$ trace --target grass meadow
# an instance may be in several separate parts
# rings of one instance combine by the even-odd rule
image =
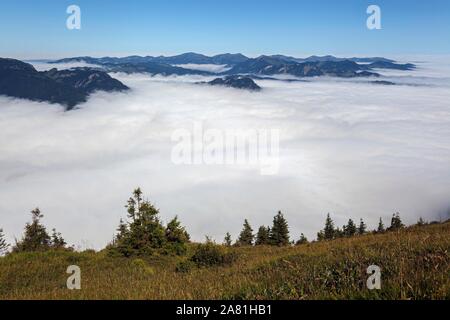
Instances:
[[[229,248],[236,256],[235,262],[227,266],[195,268],[184,272],[177,271],[177,265],[191,254],[196,244],[190,244],[187,256],[152,256],[136,258],[111,257],[106,251],[97,252],[91,251],[80,252],[52,251],[40,253],[19,253],[0,258],[0,299],[187,299],[285,299],[289,300],[344,299],[450,299],[450,223],[405,228],[400,231],[324,241],[289,247],[274,247],[266,246]],[[78,265],[81,269],[81,290],[68,290],[66,286],[67,275],[66,270],[69,265]],[[371,264],[381,267],[381,290],[369,290],[366,285],[367,269]]]

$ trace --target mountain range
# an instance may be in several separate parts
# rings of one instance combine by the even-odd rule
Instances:
[[[339,58],[332,56],[313,56],[306,58],[297,58],[281,55],[263,55],[256,58],[250,58],[240,54],[225,54],[210,56],[194,53],[186,53],[179,55],[167,57],[163,56],[156,57],[148,56],[143,57],[139,56],[94,58],[90,57],[77,57],[51,61],[51,63],[64,63],[83,62],[103,67],[107,72],[144,73],[166,75],[186,75],[190,74],[205,75],[234,75],[238,74],[269,75],[285,74],[297,77],[331,76],[336,77],[357,77],[380,76],[373,69],[384,69],[411,70],[416,67],[412,64],[400,64],[392,60],[382,57],[354,58]],[[228,67],[228,71],[218,73],[189,69],[182,65],[203,65],[205,64],[222,65]]]
[[[298,58],[281,55],[264,55],[254,58],[250,58],[240,54],[232,54],[228,53],[212,56],[208,56],[191,52],[169,57],[161,56],[156,57],[148,56],[110,57],[97,58],[86,56],[47,61],[51,64],[82,62],[93,65],[93,67],[74,68],[65,70],[52,69],[48,71],[39,72],[30,64],[17,60],[0,58],[0,95],[63,104],[69,110],[78,104],[86,101],[87,97],[94,91],[126,91],[128,87],[108,74],[112,72],[137,73],[144,73],[167,76],[174,75],[192,75],[213,76],[218,77],[210,82],[211,85],[222,85],[240,89],[257,90],[261,89],[253,80],[268,78],[278,80],[274,76],[281,75],[290,76],[292,81],[299,81],[303,78],[326,76],[332,77],[351,78],[359,77],[376,78],[381,77],[378,70],[389,69],[407,71],[416,68],[413,64],[401,64],[389,59],[381,57],[355,58],[340,58],[332,56],[313,56],[306,58]],[[226,71],[213,72],[188,68],[185,65],[204,65],[206,64],[226,66]]]
[[[180,65],[185,64],[211,64],[232,66],[253,59],[239,53],[235,54],[228,53],[211,56],[191,52],[173,56],[159,56],[155,57],[151,56],[138,56],[136,55],[124,57],[109,57],[95,58],[87,56],[60,59],[52,62],[57,63],[82,62],[101,65],[108,64],[122,64],[131,63],[131,64],[152,62],[166,64],[176,64]],[[347,60],[359,63],[371,63],[379,61],[393,63],[396,61],[381,57],[372,57],[360,58],[356,57],[348,58],[339,58],[331,55],[323,56],[312,56],[305,58],[298,58],[282,55],[272,55],[270,56],[261,56],[257,58],[266,57],[270,57],[281,61],[285,61],[301,63],[306,62],[343,61]]]
[[[233,65],[243,62],[249,59],[249,58],[241,54],[231,54],[229,53],[212,56],[208,56],[191,52],[173,56],[166,57],[164,56],[151,57],[153,56],[131,56],[118,58],[116,57],[109,57],[95,58],[87,56],[81,57],[66,58],[54,61],[51,62],[54,63],[85,62],[91,64],[105,65],[124,64],[139,64],[152,62],[154,63],[174,65],[193,64],[200,64]]]

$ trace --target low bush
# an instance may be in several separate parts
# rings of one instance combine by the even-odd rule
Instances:
[[[176,266],[176,272],[181,273],[189,273],[192,269],[196,267],[196,264],[190,260],[181,260]]]
[[[135,259],[132,261],[132,265],[138,270],[144,273],[149,275],[153,275],[155,272],[154,268],[153,268],[147,264],[148,263],[141,259]]]
[[[216,244],[209,240],[203,244],[198,244],[196,248],[194,249],[194,253],[190,259],[190,261],[194,262],[198,267],[221,266],[230,265],[235,261],[237,257],[235,253],[224,247]]]

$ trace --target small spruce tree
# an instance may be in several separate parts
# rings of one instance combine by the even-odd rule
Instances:
[[[240,234],[236,244],[239,246],[252,246],[253,244],[254,237],[253,232],[253,230],[250,225],[247,219],[245,219],[243,227],[243,229]]]
[[[125,223],[124,223],[123,219],[120,219],[120,222],[118,228],[116,229],[117,233],[114,240],[115,243],[122,240],[123,239],[127,236],[128,228],[127,224]]]
[[[177,216],[175,216],[167,225],[165,234],[166,234],[167,241],[171,242],[182,243],[186,243],[190,241],[190,236],[187,232],[183,226],[182,228],[180,221],[179,221]]]
[[[365,234],[367,229],[366,225],[363,220],[364,219],[360,219],[360,223],[358,229],[358,234],[361,235]]]
[[[294,244],[299,245],[307,244],[308,242],[307,238],[306,237],[302,232],[300,238],[300,239]]]
[[[67,243],[66,243],[61,234],[62,233],[56,232],[56,229],[52,229],[51,243],[51,247],[55,249],[63,249],[65,248]]]
[[[187,250],[186,244],[190,241],[190,236],[187,232],[184,227],[182,227],[180,222],[176,215],[167,225],[165,232],[167,243],[167,248],[170,253],[175,253],[180,255],[184,254]]]
[[[228,247],[230,247],[232,245],[232,241],[231,234],[228,232],[227,232],[224,239],[224,243],[223,244]]]
[[[273,221],[273,225],[270,231],[270,243],[273,245],[282,246],[286,246],[290,244],[289,231],[288,223],[281,212],[280,210],[277,215],[274,217]]]
[[[389,227],[389,231],[395,231],[400,229],[404,227],[404,225],[402,222],[401,217],[400,219],[400,215],[397,211],[397,213],[393,214],[391,221],[391,226]]]
[[[346,235],[345,234],[344,230],[345,226],[343,226],[343,229],[340,229],[339,227],[334,230],[334,238],[342,238]]]
[[[385,231],[385,227],[381,217],[380,216],[378,227],[376,232],[379,233],[384,233]]]
[[[159,210],[154,207],[149,201],[143,199],[141,189],[137,188],[133,192],[126,205],[129,221],[126,225],[122,220],[118,229],[118,233],[111,249],[118,251],[122,255],[128,257],[134,255],[150,255],[165,248],[168,241],[168,234],[172,240],[186,237],[186,235],[182,235],[183,232],[177,228],[178,220],[173,220],[167,235],[166,230],[159,218]],[[177,241],[171,241],[172,244]]]
[[[422,217],[420,217],[417,223],[418,224],[416,225],[420,227],[425,225],[426,224]]]
[[[32,251],[43,251],[47,250],[51,248],[51,239],[44,226],[39,222],[43,217],[39,208],[35,208],[35,209],[31,211],[32,217],[32,222],[26,224],[25,229],[24,235],[21,241],[17,242],[13,248],[13,252]]]
[[[317,234],[317,239],[318,241],[322,241],[326,239],[325,238],[323,230],[320,230]]]
[[[349,219],[347,224],[344,228],[344,232],[345,236],[346,236],[350,237],[355,235],[357,231],[356,225],[355,224],[352,219]]]
[[[255,245],[269,245],[270,243],[270,227],[260,226],[257,233],[256,238]]]

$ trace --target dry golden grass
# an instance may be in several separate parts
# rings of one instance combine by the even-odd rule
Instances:
[[[267,247],[245,248],[233,248],[239,257],[232,266],[195,269],[188,273],[179,273],[175,271],[177,263],[184,258],[163,256],[134,259],[110,257],[104,252],[97,253],[89,252],[80,253],[62,252],[30,253],[14,254],[0,259],[0,299],[450,299],[450,262],[449,258],[450,236],[450,223],[420,227],[415,227],[396,232],[350,238],[286,248]],[[366,287],[367,267],[374,264],[382,268],[382,290],[369,291]],[[66,288],[66,268],[70,265],[77,265],[81,268],[82,289],[71,291]]]

